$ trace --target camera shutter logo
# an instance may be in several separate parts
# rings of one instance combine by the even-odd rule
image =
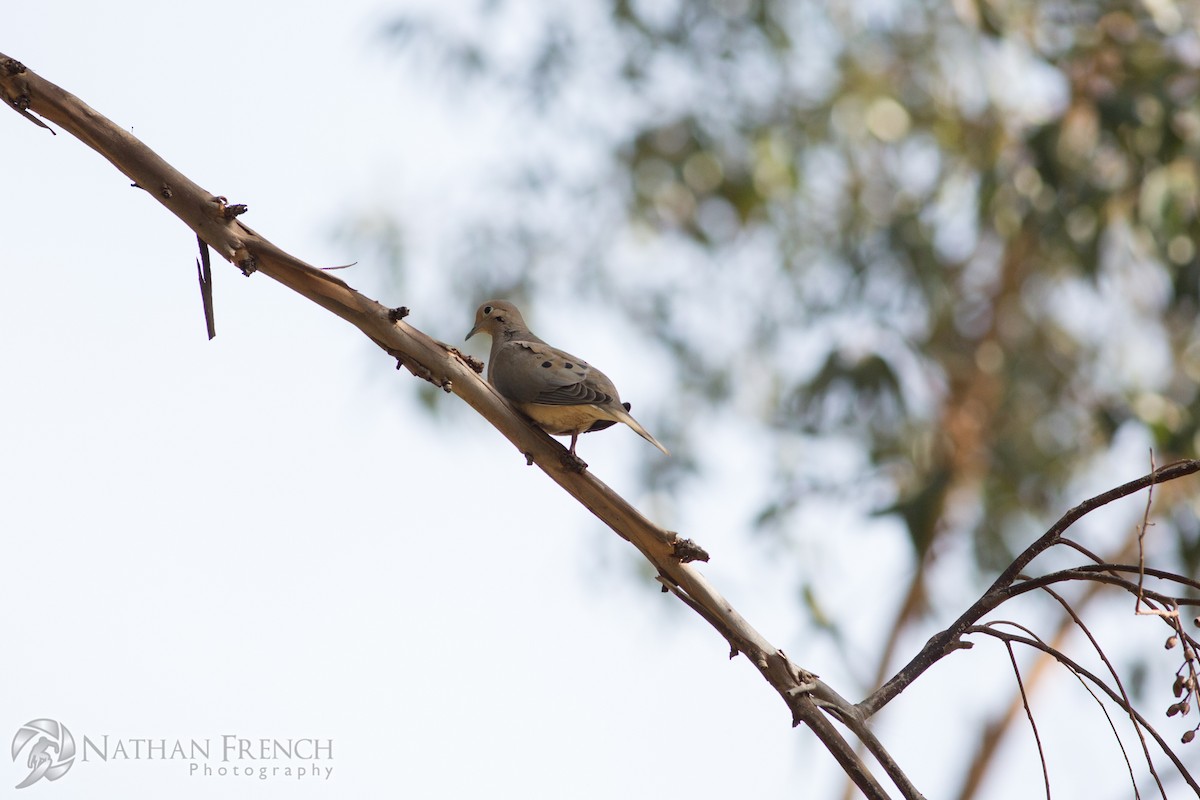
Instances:
[[[52,719],[37,719],[27,723],[20,728],[14,737],[11,748],[13,761],[29,768],[31,773],[15,787],[19,789],[29,786],[43,778],[53,781],[63,776],[72,766],[76,751],[74,738],[65,726]]]

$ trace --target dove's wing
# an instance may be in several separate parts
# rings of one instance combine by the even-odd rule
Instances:
[[[607,377],[580,359],[541,342],[525,341],[512,341],[504,344],[493,360],[492,380],[501,393],[517,402],[550,405],[605,405],[619,402],[616,390]]]

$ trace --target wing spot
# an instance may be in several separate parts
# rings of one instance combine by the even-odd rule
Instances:
[[[573,364],[569,362],[564,362],[564,367],[568,369],[572,369],[573,368]]]
[[[549,361],[545,361],[540,365],[544,368],[550,368],[553,364]]]

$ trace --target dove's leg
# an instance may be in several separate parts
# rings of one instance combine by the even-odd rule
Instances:
[[[569,449],[567,453],[563,455],[562,462],[564,467],[571,471],[578,472],[582,472],[587,469],[588,465],[575,452],[577,440],[579,433],[571,433],[571,440]]]

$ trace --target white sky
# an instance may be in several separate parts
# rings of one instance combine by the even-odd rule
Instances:
[[[456,403],[440,423],[418,409],[403,375],[356,330],[261,275],[246,279],[224,262],[215,263],[217,339],[205,341],[191,232],[81,143],[0,113],[0,266],[0,636],[8,653],[0,689],[0,743],[28,720],[50,716],[89,738],[317,737],[335,742],[329,781],[191,776],[181,761],[78,762],[59,782],[22,789],[19,797],[453,797],[694,798],[835,796],[840,773],[804,731],[792,731],[783,705],[743,658],[729,663],[721,637],[636,572],[634,552],[524,461],[498,433]],[[455,117],[376,45],[382,4],[365,0],[188,5],[112,0],[106,3],[27,2],[5,10],[1,48],[134,133],[203,187],[250,206],[247,224],[312,264],[362,260],[329,235],[355,209],[383,208],[411,227],[417,254],[432,250],[433,222],[450,217],[496,145],[496,110],[465,107]],[[812,643],[793,593],[793,573],[752,553],[735,498],[757,496],[732,465],[711,498],[660,522],[696,539],[715,555],[705,574],[773,641],[849,695],[856,695],[826,643]],[[922,713],[924,699],[946,694],[944,678],[932,676],[924,688],[896,704],[904,736],[883,724],[884,739],[932,798],[953,785],[968,711],[937,725]],[[873,595],[847,593],[837,611],[882,623],[905,571],[893,539],[867,531],[853,541]],[[643,506],[631,461],[660,455],[622,429],[580,444],[598,477]],[[456,307],[414,309],[412,324],[456,342],[470,325],[476,297]],[[1022,731],[1000,796],[1027,796],[1042,780]],[[340,276],[383,303],[404,304],[380,266],[365,261]],[[938,669],[980,684],[1005,673],[994,653]],[[17,784],[27,770],[0,757],[0,786]],[[587,325],[576,321],[568,349],[586,350]],[[1055,796],[1073,798],[1073,781],[1058,781]],[[718,430],[713,446],[739,447]],[[831,532],[853,521],[825,517]]]

